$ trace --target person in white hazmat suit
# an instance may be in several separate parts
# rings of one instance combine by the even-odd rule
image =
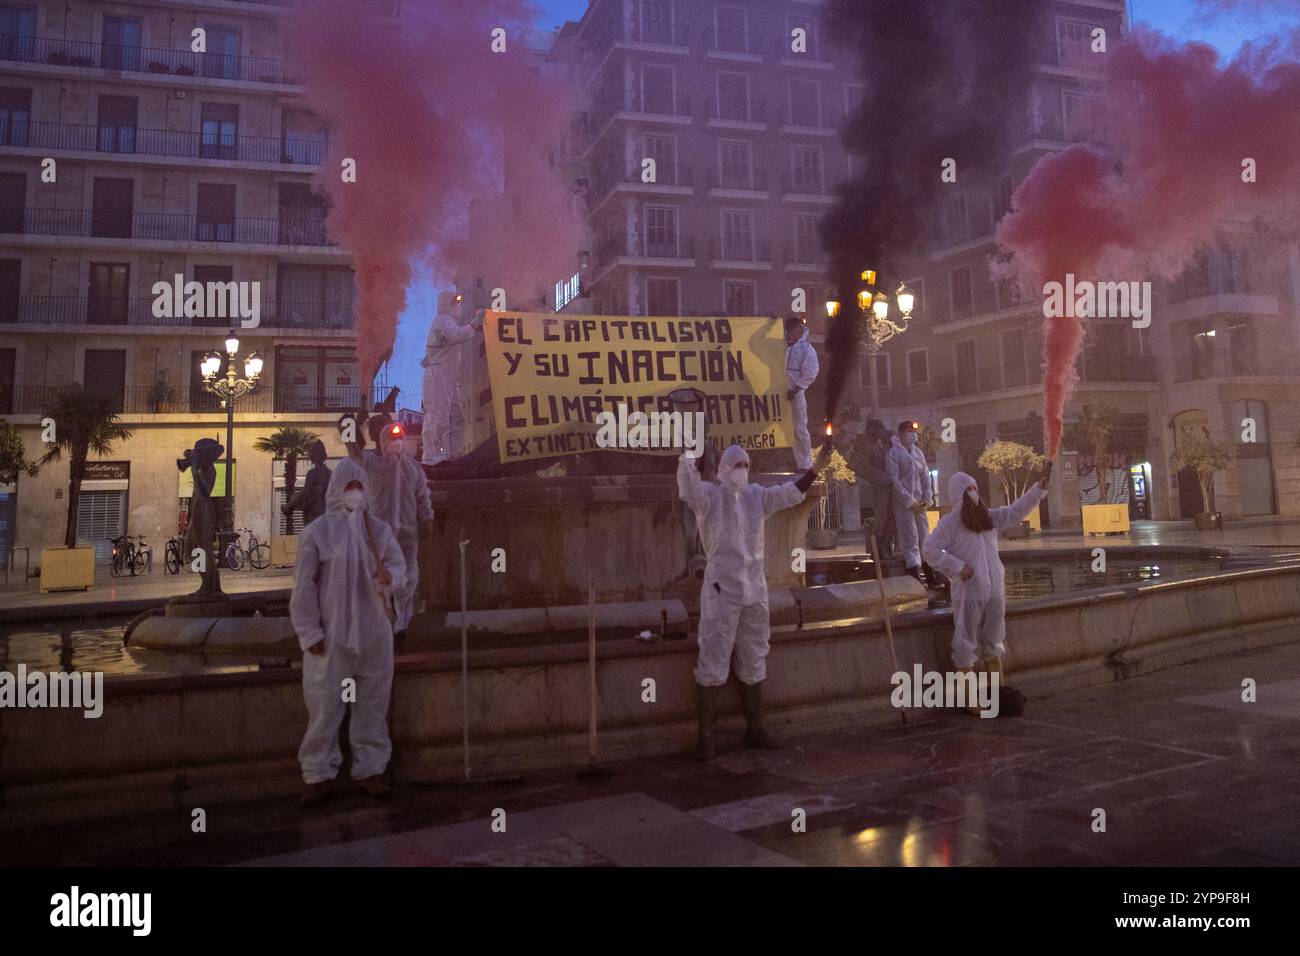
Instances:
[[[326,496],[326,512],[307,526],[300,537],[289,615],[303,652],[303,690],[309,720],[298,755],[305,785],[300,803],[307,808],[329,797],[342,762],[338,738],[346,707],[344,680],[355,680],[350,729],[353,779],[371,796],[386,796],[391,792],[383,777],[392,754],[387,719],[393,676],[393,631],[385,605],[405,583],[405,561],[390,527],[367,510],[367,475],[354,460],[343,460],[332,473]]]
[[[396,619],[394,627],[398,637],[403,637],[414,614],[419,581],[418,543],[421,533],[430,529],[433,513],[427,478],[420,464],[406,453],[406,443],[411,440],[397,422],[385,421],[374,433],[378,451],[349,446],[349,450],[364,469],[369,479],[368,494],[370,513],[388,524],[393,532],[404,557],[406,572],[403,584],[395,593]]]
[[[923,548],[927,563],[950,578],[954,632],[951,648],[953,665],[961,671],[971,671],[978,660],[984,661],[984,669],[998,675],[999,683],[1003,683],[1001,658],[1005,652],[1005,617],[1004,568],[998,552],[997,535],[999,531],[1022,522],[1047,495],[1048,478],[1044,478],[1032,485],[1014,504],[990,509],[981,501],[975,479],[959,471],[948,480],[947,491],[952,510],[942,518],[926,540]]]
[[[797,471],[805,471],[812,467],[813,461],[806,392],[813,384],[819,373],[819,362],[817,354],[808,337],[809,332],[803,319],[792,315],[785,320],[785,334],[787,346],[786,365],[788,384],[787,397],[791,404],[794,433],[793,448]]]
[[[886,474],[893,487],[893,503],[898,549],[904,557],[907,573],[923,583],[921,549],[928,532],[928,505],[933,496],[932,479],[924,454],[917,444],[916,422],[903,421],[899,425],[885,459]]]
[[[437,313],[429,329],[425,356],[421,363],[424,368],[423,391],[422,462],[429,466],[462,454],[464,420],[460,377],[462,344],[472,341],[481,323],[462,324],[462,315],[465,305],[462,295],[443,291],[438,298]]]
[[[749,456],[734,443],[722,453],[717,470],[719,485],[701,480],[696,460],[683,455],[679,460],[677,476],[679,495],[695,515],[707,561],[700,598],[697,665],[694,673],[698,694],[699,739],[695,755],[703,761],[714,757],[714,725],[718,690],[726,683],[734,659],[747,726],[745,745],[772,749],[779,745],[763,725],[761,686],[765,679],[770,630],[768,591],[765,573],[764,527],[768,516],[800,503],[818,474],[812,468],[797,480],[770,487],[749,483]],[[817,463],[822,466],[830,451],[827,445]]]

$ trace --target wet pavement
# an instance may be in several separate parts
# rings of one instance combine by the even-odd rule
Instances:
[[[1025,718],[989,720],[946,711],[910,711],[906,728],[898,721],[847,731],[789,738],[777,753],[729,749],[707,766],[681,755],[612,763],[608,780],[586,780],[569,771],[550,771],[507,782],[399,787],[394,800],[381,802],[341,793],[319,810],[303,813],[288,799],[208,809],[206,833],[191,833],[189,811],[4,835],[0,862],[100,864],[405,865],[863,865],[867,866],[1062,865],[1296,865],[1300,857],[1300,655],[1294,645],[1193,662],[1133,680],[1033,698]],[[1258,703],[1241,702],[1242,680],[1258,680]],[[1093,831],[1098,810],[1105,810],[1105,832]]]

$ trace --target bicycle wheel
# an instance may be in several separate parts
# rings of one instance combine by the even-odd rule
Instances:
[[[237,544],[233,544],[229,545],[225,554],[226,558],[225,563],[230,570],[237,571],[243,569],[245,555],[241,547]]]
[[[112,556],[111,571],[111,575],[114,577],[120,576],[126,569],[126,557],[124,553],[119,550]]]
[[[165,558],[165,568],[166,572],[173,575],[177,575],[180,573],[181,565],[179,550],[170,544],[167,548]]]
[[[259,570],[265,569],[270,566],[271,560],[271,554],[269,544],[262,543],[255,546],[249,555],[249,559],[253,568]]]
[[[130,576],[137,576],[144,572],[148,562],[147,553],[137,550],[133,552],[130,563]]]

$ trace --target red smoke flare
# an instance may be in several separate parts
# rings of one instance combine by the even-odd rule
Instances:
[[[310,104],[330,126],[331,148],[317,181],[333,202],[327,229],[353,256],[358,292],[357,348],[361,379],[367,386],[391,351],[415,263],[427,262],[436,280],[447,281],[461,268],[473,268],[494,286],[504,287],[518,301],[574,270],[580,234],[577,222],[566,213],[567,188],[548,168],[548,147],[568,125],[572,96],[552,76],[539,73],[523,41],[533,10],[524,0],[403,0],[400,22],[366,15],[377,7],[372,0],[316,0],[299,8],[291,33]],[[522,185],[509,229],[493,232],[491,249],[474,249],[465,236],[470,200],[500,193],[503,168]],[[356,162],[356,182],[343,182],[340,164],[346,157]],[[506,30],[506,52],[491,52],[495,28]]]

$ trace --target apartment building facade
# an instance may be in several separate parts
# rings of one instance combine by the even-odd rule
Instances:
[[[20,428],[29,457],[42,454],[40,415],[54,389],[75,382],[113,398],[132,434],[83,483],[77,537],[104,552],[106,538],[121,533],[146,535],[158,553],[183,522],[188,492],[175,460],[201,436],[226,441],[226,410],[204,387],[198,366],[207,352],[221,351],[229,328],[239,335],[240,357],[259,352],[265,365],[256,390],[236,402],[234,444],[236,525],[265,537],[281,527],[282,465],[252,443],[289,423],[320,433],[333,454],[342,454],[334,425],[341,411],[358,405],[351,261],[325,234],[326,204],[310,185],[327,152],[328,132],[310,110],[285,56],[287,6],[280,3],[221,0],[137,0],[110,2],[0,2],[0,414]],[[34,565],[40,548],[62,544],[68,479],[66,459],[4,491],[1,561],[16,547],[30,549]],[[154,286],[181,282],[232,283],[258,301],[258,323],[201,309],[174,316],[157,307]]]

